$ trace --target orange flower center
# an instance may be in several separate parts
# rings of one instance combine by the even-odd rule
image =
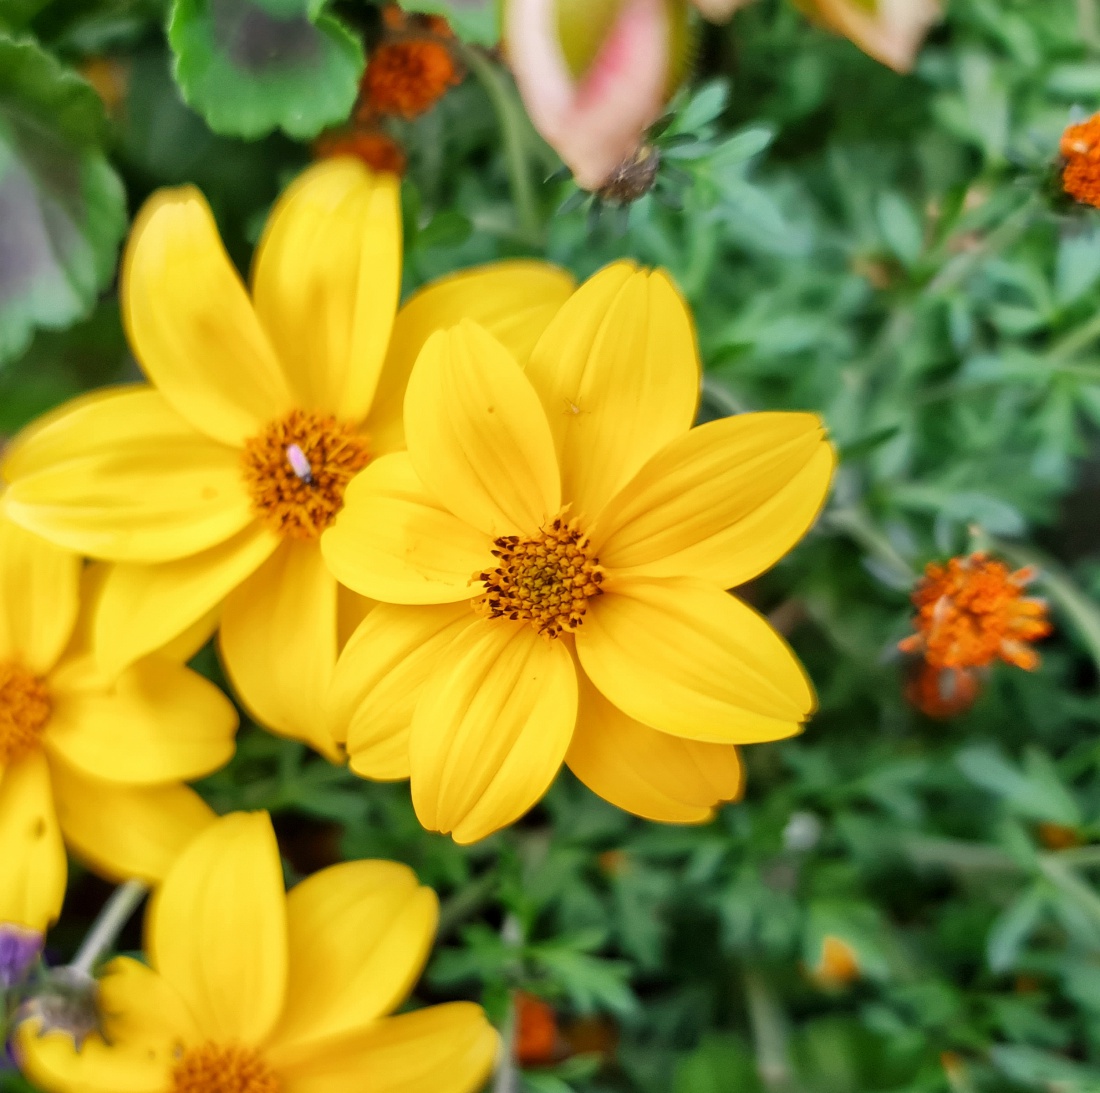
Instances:
[[[199,1047],[189,1049],[179,1058],[172,1071],[172,1093],[280,1093],[281,1085],[276,1075],[253,1050],[241,1046],[207,1043]]]
[[[20,664],[13,662],[0,662],[0,769],[24,757],[37,748],[42,734],[51,716],[52,705],[48,691],[40,679]]]
[[[1051,633],[1045,601],[1024,596],[1022,591],[1035,575],[1029,568],[1011,572],[1005,564],[979,553],[950,560],[947,565],[931,564],[911,596],[918,613],[913,623],[917,632],[899,644],[902,651],[922,654],[927,664],[942,669],[967,669],[987,666],[997,659],[1031,671],[1040,660],[1029,644]]]
[[[1064,132],[1061,142],[1061,153],[1065,160],[1062,179],[1065,192],[1077,201],[1100,208],[1100,113],[1081,123],[1069,126]]]
[[[343,506],[344,493],[350,479],[370,462],[368,440],[351,426],[337,421],[332,415],[295,410],[284,419],[274,423],[246,443],[243,454],[243,472],[257,513],[272,530],[288,538],[304,540],[315,539],[331,524]]]
[[[364,104],[368,111],[411,118],[430,109],[457,80],[456,67],[450,50],[444,43],[425,38],[412,38],[383,43],[372,53],[362,86]]]
[[[474,603],[487,617],[527,621],[540,633],[555,638],[567,631],[575,631],[583,622],[589,599],[602,594],[603,572],[596,558],[591,555],[588,538],[573,524],[559,517],[533,537],[523,538],[513,536],[496,539],[493,553],[499,560],[498,568],[477,574],[475,580],[485,583],[485,591]]]

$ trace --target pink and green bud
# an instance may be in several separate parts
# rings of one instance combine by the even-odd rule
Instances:
[[[660,116],[669,97],[685,73],[690,34],[686,0],[505,0],[504,33],[509,60],[533,123],[573,172],[580,187],[598,190],[621,164],[636,153],[648,129]]]

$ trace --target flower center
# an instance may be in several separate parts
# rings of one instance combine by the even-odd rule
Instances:
[[[368,440],[351,426],[337,421],[332,415],[295,410],[285,418],[270,425],[260,434],[246,442],[243,454],[243,472],[257,514],[277,533],[293,539],[315,539],[331,524],[343,506],[344,491],[351,478],[371,461]]]
[[[513,536],[496,539],[492,553],[500,560],[497,568],[477,574],[475,580],[485,583],[485,592],[475,600],[475,607],[489,617],[528,621],[538,632],[554,638],[567,631],[574,631],[582,624],[589,599],[602,594],[603,572],[596,558],[591,555],[588,538],[573,524],[559,517],[533,537],[523,538]]]
[[[48,692],[43,682],[26,668],[15,662],[0,662],[0,769],[24,757],[37,748],[41,735],[51,716],[52,706]]]
[[[237,1045],[207,1043],[199,1047],[188,1049],[178,1060],[172,1071],[172,1093],[280,1093],[280,1083],[276,1075],[253,1050]]]

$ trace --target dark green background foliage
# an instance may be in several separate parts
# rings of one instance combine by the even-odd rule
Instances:
[[[635,821],[593,797],[567,775],[523,824],[469,851],[418,829],[404,786],[370,786],[291,745],[247,727],[235,762],[201,787],[218,809],[271,808],[294,876],[346,855],[407,860],[444,898],[443,936],[419,997],[478,997],[503,1022],[513,987],[539,993],[569,1019],[599,1014],[618,1029],[613,1057],[580,1056],[524,1076],[535,1093],[758,1093],[1100,1090],[1100,849],[1100,614],[1100,215],[1059,205],[1049,185],[1059,135],[1070,119],[1100,109],[1100,7],[1095,0],[951,0],[912,77],[898,78],[776,0],[761,0],[701,40],[697,77],[664,141],[671,167],[660,192],[622,216],[558,212],[571,186],[544,182],[558,162],[530,131],[509,80],[488,56],[467,48],[468,80],[423,120],[397,127],[412,159],[405,191],[408,288],[455,268],[506,255],[548,255],[584,276],[621,253],[670,268],[695,308],[707,374],[702,414],[794,407],[823,413],[844,456],[832,504],[809,541],[746,593],[764,611],[780,609],[820,691],[821,711],[800,740],[748,749],[749,797],[700,829],[675,829]],[[207,192],[236,259],[244,264],[270,201],[309,157],[305,139],[346,114],[377,13],[369,4],[263,0],[154,0],[0,0],[0,262],[0,433],[87,387],[133,375],[109,281],[122,228],[120,179],[131,213],[154,187],[190,180]],[[897,642],[907,631],[909,587],[925,562],[977,547],[1040,564],[1058,628],[1036,673],[996,668],[974,710],[950,723],[930,723],[906,705]],[[30,210],[56,200],[66,212],[62,244],[20,280],[11,273],[9,205]],[[68,69],[104,55],[127,67],[130,93],[109,122]],[[859,955],[864,978],[847,989],[825,992],[807,974],[827,933],[845,938]],[[54,957],[68,956],[105,894],[99,882],[75,872],[66,913],[53,938]],[[273,60],[216,37],[248,8],[288,50]],[[1049,851],[1038,836],[1044,821],[1074,829],[1081,846]],[[467,3],[463,29],[484,36],[486,13]],[[198,665],[219,677],[209,649]]]

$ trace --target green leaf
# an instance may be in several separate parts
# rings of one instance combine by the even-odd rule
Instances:
[[[176,56],[175,75],[186,101],[203,116],[212,131],[254,139],[278,128],[297,139],[309,139],[327,126],[346,120],[354,104],[366,59],[360,42],[338,20],[318,13],[319,5],[311,0],[175,0],[169,27],[169,40]]]
[[[488,46],[496,45],[501,36],[500,19],[500,5],[497,0],[403,0],[401,5],[406,11],[441,15],[446,18],[457,35],[464,40]]]
[[[100,291],[110,282],[127,221],[124,190],[99,148],[105,121],[100,101],[89,86],[30,40],[0,34],[0,364],[23,353],[36,328],[63,329],[91,312]]]

